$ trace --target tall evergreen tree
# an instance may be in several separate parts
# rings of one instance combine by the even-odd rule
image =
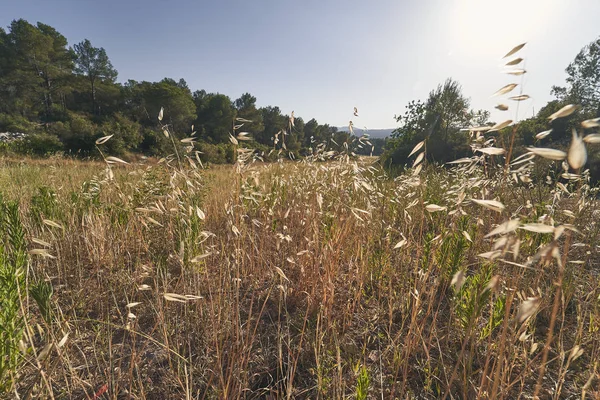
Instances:
[[[47,120],[51,116],[56,96],[63,100],[69,85],[73,67],[73,54],[67,47],[67,39],[53,28],[40,22],[35,26],[22,19],[11,22],[10,33],[2,35],[3,48],[1,52],[7,58],[0,67],[0,90],[4,96],[10,97],[13,111],[28,115],[41,111]],[[64,107],[64,101],[59,103]]]
[[[227,95],[211,93],[207,95],[205,91],[195,92],[195,100],[197,108],[197,113],[196,126],[201,135],[213,143],[225,143],[229,141],[229,135],[232,131],[236,111],[230,98]]]
[[[262,135],[264,128],[262,113],[256,108],[256,98],[249,93],[245,93],[235,100],[234,105],[237,111],[237,118],[241,118],[248,121],[253,121],[251,122],[239,122],[240,124],[244,124],[240,129],[248,132],[254,137]]]
[[[286,117],[282,115],[279,107],[275,106],[268,106],[260,109],[262,116],[264,127],[264,129],[262,133],[255,138],[260,143],[272,146],[274,143],[275,136],[281,131],[286,129],[288,121]],[[279,139],[281,142],[282,138],[280,133]]]
[[[94,48],[89,40],[85,39],[84,41],[74,45],[74,50],[76,57],[75,72],[86,77],[90,85],[90,90],[92,102],[92,113],[98,113],[97,102],[97,86],[99,82],[106,81],[114,84],[118,74],[109,59],[104,48]]]

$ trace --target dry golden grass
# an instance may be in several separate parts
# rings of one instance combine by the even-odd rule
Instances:
[[[450,170],[427,168],[417,175],[412,170],[394,180],[366,161],[295,162],[245,165],[240,172],[231,166],[204,169],[167,162],[112,166],[114,179],[108,179],[103,164],[61,160],[2,162],[1,191],[6,203],[17,200],[28,249],[37,250],[28,256],[27,285],[44,280],[53,286],[49,316],[45,319],[38,302],[22,293],[25,328],[19,366],[9,374],[13,382],[6,396],[49,398],[443,398],[530,398],[538,381],[540,398],[600,397],[597,362],[600,357],[599,207],[593,193],[582,180],[560,187],[555,184],[515,182],[482,166],[484,158],[477,158]],[[511,218],[517,222],[498,228],[492,237],[487,234]]]
[[[426,139],[415,146],[407,161],[412,167],[396,178],[387,176],[370,158],[355,159],[347,142],[340,154],[319,143],[304,160],[296,162],[285,146],[285,132],[276,133],[273,152],[290,160],[265,165],[243,143],[248,137],[235,122],[230,140],[237,148],[237,165],[204,169],[194,148],[194,138],[183,139],[184,149],[165,159],[126,162],[103,153],[101,147],[110,137],[99,138],[97,149],[105,164],[64,160],[0,160],[0,235],[0,391],[7,397],[34,398],[186,399],[399,398],[525,399],[600,398],[600,207],[597,188],[590,188],[586,146],[598,143],[597,134],[574,135],[568,152],[536,146],[513,160],[514,126],[510,138],[498,131],[513,124],[508,120],[495,126],[470,128],[473,157],[457,160],[446,168],[427,166]],[[551,117],[562,118],[577,110],[570,104]],[[497,92],[505,95],[517,87],[511,83]],[[176,144],[168,126],[162,125],[163,132]],[[587,120],[584,127],[596,127],[599,121]],[[518,52],[525,44],[513,48],[506,57]],[[527,99],[521,91],[513,100]],[[506,65],[520,64],[521,57]]]

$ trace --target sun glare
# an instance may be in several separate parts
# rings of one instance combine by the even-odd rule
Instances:
[[[458,0],[452,9],[453,15],[451,22],[455,28],[450,30],[455,32],[454,39],[458,50],[462,53],[474,56],[483,56],[487,55],[500,56],[517,43],[534,40],[546,30],[553,21],[553,16],[559,14],[562,6],[558,1],[528,0],[485,1],[479,0]]]

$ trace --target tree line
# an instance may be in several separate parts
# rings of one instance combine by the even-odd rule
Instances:
[[[116,155],[135,152],[151,155],[162,155],[172,150],[172,143],[164,137],[157,123],[157,116],[161,107],[172,131],[183,139],[194,132],[204,157],[213,162],[230,162],[236,157],[228,138],[237,119],[246,121],[243,128],[253,140],[243,143],[264,153],[282,148],[298,157],[311,151],[316,143],[328,142],[328,146],[342,148],[345,144],[352,143],[357,154],[382,154],[384,141],[380,139],[360,143],[348,131],[338,131],[337,127],[319,123],[313,118],[306,120],[296,115],[290,127],[290,117],[277,106],[258,107],[256,97],[247,92],[234,100],[223,94],[199,90],[192,92],[184,79],[165,78],[158,82],[128,80],[124,83],[117,82],[118,73],[112,64],[104,48],[95,46],[87,39],[70,47],[65,37],[52,27],[42,23],[32,24],[22,19],[12,21],[7,31],[0,27],[0,132],[23,132],[27,134],[26,139],[10,145],[12,150],[37,155],[44,155],[60,152],[85,156],[93,155],[95,140],[105,135],[114,134],[113,139],[107,143],[108,150]],[[273,140],[279,135],[281,140]]]
[[[448,80],[430,92],[426,100],[413,100],[406,105],[404,114],[396,116],[399,127],[392,133],[392,139],[387,142],[381,161],[387,167],[392,169],[405,167],[409,161],[408,156],[415,145],[424,140],[427,147],[427,160],[431,163],[443,164],[460,158],[473,156],[468,127],[492,126],[496,123],[489,120],[490,112],[471,109],[469,100],[462,92],[460,84],[452,79]],[[548,147],[563,149],[568,148],[572,135],[572,130],[582,131],[581,121],[600,117],[600,37],[594,41],[583,47],[566,69],[567,77],[565,86],[552,86],[551,91],[555,98],[546,104],[533,116],[506,127],[492,134],[486,135],[486,139],[493,138],[497,146],[514,149],[513,155],[523,154],[529,146]],[[598,146],[588,146],[588,167],[593,181],[600,181],[600,153]],[[506,115],[506,120],[513,119],[517,101],[526,101],[529,96],[514,96],[510,104],[500,104],[496,107]],[[566,118],[550,120],[550,116],[569,103],[579,106],[578,111]],[[513,69],[508,71],[519,76],[528,72],[522,69]],[[598,132],[597,127],[585,133]]]
[[[38,22],[35,26],[20,18],[12,22],[7,31],[0,27],[0,132],[25,132],[26,138],[10,144],[0,144],[0,150],[42,155],[60,152],[84,156],[94,155],[95,140],[105,135],[115,135],[106,145],[112,154],[140,153],[148,155],[163,155],[172,151],[172,142],[163,135],[157,122],[157,114],[164,108],[165,121],[180,139],[195,134],[204,159],[215,162],[232,162],[236,155],[229,139],[236,121],[243,120],[243,131],[247,131],[252,140],[243,142],[265,156],[273,150],[283,150],[297,158],[309,154],[318,144],[325,143],[328,149],[367,155],[382,155],[380,163],[391,168],[403,168],[407,162],[407,156],[416,143],[425,140],[427,147],[427,161],[440,164],[471,155],[469,133],[463,129],[470,126],[493,125],[488,111],[473,110],[459,83],[450,79],[431,91],[426,100],[414,100],[408,103],[403,114],[395,116],[398,126],[390,139],[357,140],[350,127],[339,131],[337,127],[285,113],[277,106],[258,107],[256,97],[246,92],[235,100],[221,93],[209,93],[204,90],[191,91],[184,79],[165,78],[158,82],[128,80],[123,83],[117,82],[118,74],[103,47],[95,47],[88,39],[69,47],[67,39],[51,26]],[[555,98],[539,110],[536,115],[499,131],[496,140],[506,147],[513,145],[518,153],[531,145],[568,146],[572,131],[583,120],[600,116],[600,37],[583,48],[566,68],[567,77],[565,86],[553,86],[551,91]],[[580,110],[568,118],[548,122],[548,116],[567,104],[580,104]],[[591,150],[588,165],[594,177],[600,176],[600,154]],[[549,134],[541,144],[537,134],[550,129]],[[510,115],[514,107],[503,105],[503,109]],[[508,143],[514,135],[514,142]]]

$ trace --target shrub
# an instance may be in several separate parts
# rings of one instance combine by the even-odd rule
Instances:
[[[128,151],[132,151],[137,150],[138,147],[142,142],[144,138],[139,124],[130,120],[121,114],[118,113],[113,116],[114,118],[109,121],[102,124],[97,134],[97,137],[110,135],[114,135],[105,145],[108,153],[115,155],[121,155]]]
[[[37,129],[37,125],[31,122],[25,118],[21,116],[17,115],[11,115],[0,113],[0,132],[19,132],[30,133]]]
[[[98,134],[97,126],[88,119],[83,116],[75,114],[71,114],[71,119],[68,123],[64,123],[62,126],[57,124],[59,129],[61,129],[61,139],[64,145],[66,151],[86,156],[92,154],[95,146],[95,141],[99,135]],[[63,130],[62,128],[67,128]]]
[[[144,128],[141,132],[141,141],[139,145],[139,150],[148,155],[153,156],[163,156],[174,152],[172,141],[165,137],[163,133],[149,128]],[[179,140],[176,140],[175,142],[179,152],[181,148]]]
[[[213,144],[202,142],[196,143],[196,149],[201,152],[200,157],[203,162],[217,164],[234,163],[237,158],[236,151],[235,147],[231,144],[227,143]]]
[[[3,239],[0,243],[0,393],[9,392],[15,382],[15,373],[24,358],[19,350],[19,344],[23,335],[24,320],[21,308],[21,294],[25,292],[26,282],[27,256],[24,230],[20,220],[17,202],[5,203],[0,197],[0,208],[3,216],[0,220],[0,231]]]
[[[64,148],[62,143],[57,136],[45,133],[40,133],[38,134],[29,135],[20,142],[22,142],[20,146],[23,154],[28,154],[38,156],[47,156],[62,152]]]

